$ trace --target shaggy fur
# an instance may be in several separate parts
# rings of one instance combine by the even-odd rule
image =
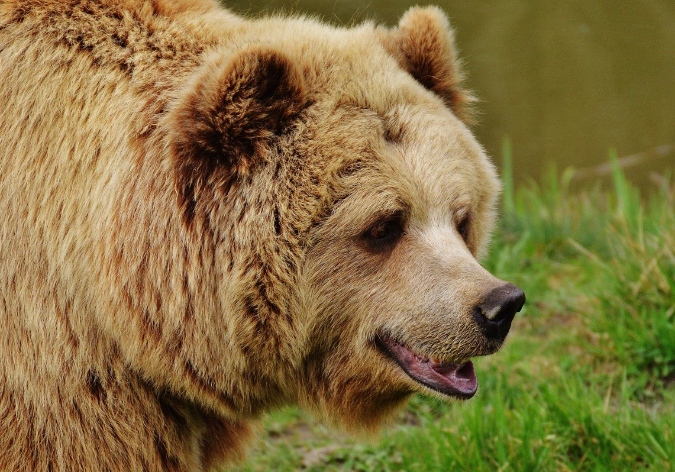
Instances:
[[[351,429],[374,428],[414,391],[433,392],[412,380],[374,346],[377,335],[392,335],[421,354],[459,360],[494,352],[499,345],[484,338],[471,319],[471,310],[498,281],[476,263],[490,236],[498,184],[493,168],[462,121],[468,96],[460,87],[449,25],[438,8],[411,9],[391,31],[368,23],[351,29],[336,29],[305,18],[242,19],[205,0],[1,0],[0,7],[0,319],[0,470],[145,470],[200,471],[239,457],[255,419],[270,408],[295,402]],[[370,227],[394,215],[405,230],[395,245],[379,248],[363,239]]]

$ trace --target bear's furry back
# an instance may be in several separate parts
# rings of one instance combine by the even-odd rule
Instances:
[[[2,217],[0,228],[0,470],[19,471],[85,470],[206,470],[225,459],[237,458],[251,428],[228,413],[228,403],[246,403],[250,411],[256,408],[255,398],[219,398],[199,366],[211,354],[205,338],[196,345],[185,341],[210,323],[193,315],[203,311],[204,294],[216,288],[202,283],[211,276],[188,268],[200,265],[214,272],[208,227],[186,231],[173,207],[176,198],[165,141],[157,129],[167,107],[186,78],[202,61],[204,51],[222,45],[242,21],[207,0],[135,1],[6,0],[0,3],[0,202]]]

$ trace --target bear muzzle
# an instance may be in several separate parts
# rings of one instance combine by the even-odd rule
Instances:
[[[438,350],[439,354],[428,354],[428,349],[414,347],[416,343],[408,344],[391,335],[381,334],[375,338],[375,345],[384,355],[392,360],[412,379],[423,386],[447,396],[463,399],[473,398],[477,390],[478,383],[471,357],[488,355],[497,351],[506,338],[515,315],[521,310],[525,302],[525,294],[521,289],[511,283],[503,282],[495,288],[490,289],[480,302],[472,309],[473,322],[477,328],[476,333],[483,341],[476,339],[474,344],[470,342],[464,345],[463,353],[449,354],[444,350]]]

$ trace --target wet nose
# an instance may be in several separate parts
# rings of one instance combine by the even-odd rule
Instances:
[[[507,283],[490,291],[481,303],[474,308],[473,315],[474,319],[486,337],[497,340],[505,338],[509,330],[515,314],[521,310],[525,302],[526,298],[524,292],[518,287],[510,283]]]

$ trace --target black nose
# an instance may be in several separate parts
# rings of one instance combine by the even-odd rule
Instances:
[[[524,292],[516,286],[510,283],[506,283],[488,293],[483,302],[474,308],[473,315],[474,319],[486,337],[497,340],[505,338],[509,330],[515,314],[521,310],[525,302],[526,298]]]

